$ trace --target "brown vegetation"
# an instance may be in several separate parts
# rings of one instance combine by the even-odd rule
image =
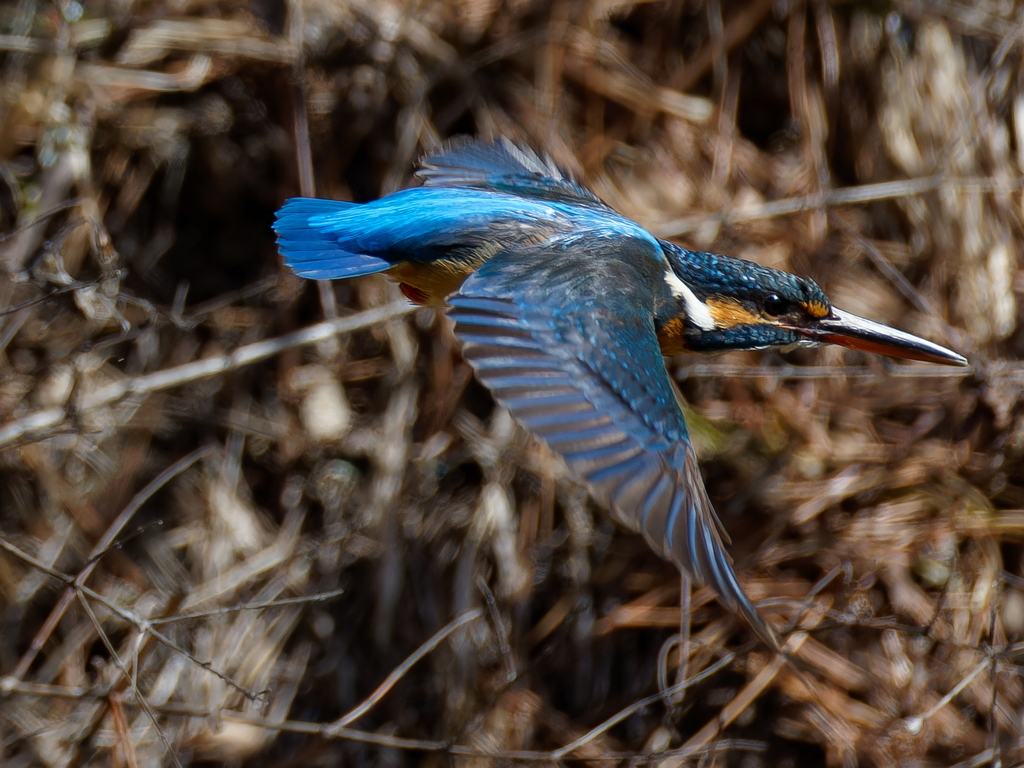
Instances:
[[[1024,421],[1019,314],[1024,108],[1021,74],[1023,15],[1011,2],[692,0],[672,2],[483,0],[230,2],[23,1],[0,6],[0,611],[0,762],[5,766],[240,764],[274,766],[555,763],[685,765],[1007,765],[1024,760],[1024,689],[1017,665],[1024,622]],[[747,590],[790,636],[795,663],[774,658],[704,592],[694,593],[687,692],[662,693],[678,667],[679,574],[595,509],[544,447],[526,437],[471,379],[441,312],[408,309],[394,286],[376,277],[316,288],[281,269],[270,228],[274,208],[297,192],[364,201],[403,186],[420,152],[459,132],[509,136],[545,151],[614,207],[666,238],[814,276],[842,307],[945,343],[970,357],[971,370],[892,364],[836,349],[668,361],[686,396],[709,490],[734,541],[732,551]]]

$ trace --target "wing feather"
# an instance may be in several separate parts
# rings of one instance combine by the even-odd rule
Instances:
[[[438,150],[423,157],[416,175],[422,180],[425,186],[485,189],[522,196],[610,210],[599,198],[567,177],[549,158],[542,158],[529,148],[518,146],[505,137],[492,141],[464,137],[452,140]]]
[[[642,533],[655,551],[687,572],[697,584],[709,584],[728,608],[742,615],[770,646],[779,648],[778,637],[744,594],[724,547],[724,532],[706,492],[678,402],[678,394],[665,369],[654,327],[653,287],[650,276],[637,268],[624,280],[621,254],[588,254],[586,263],[572,264],[580,256],[566,249],[538,249],[530,254],[499,253],[472,275],[450,302],[456,335],[463,341],[465,357],[479,378],[525,427],[546,441],[623,524]]]

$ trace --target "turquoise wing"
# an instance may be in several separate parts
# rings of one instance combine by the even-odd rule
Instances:
[[[585,256],[561,249],[499,253],[472,275],[449,301],[456,334],[464,344],[464,355],[479,378],[525,427],[546,441],[590,487],[594,496],[628,527],[642,533],[654,550],[684,570],[697,584],[709,584],[727,607],[743,616],[766,642],[778,649],[778,638],[744,593],[724,547],[725,534],[706,492],[673,384],[666,371],[655,332],[653,299],[658,273],[642,269],[652,258],[617,245]]]

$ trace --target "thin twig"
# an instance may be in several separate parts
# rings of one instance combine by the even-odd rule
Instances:
[[[74,588],[79,595],[91,598],[134,627],[141,632],[150,634],[168,648],[180,654],[196,665],[206,670],[226,683],[251,701],[257,702],[265,698],[264,692],[254,692],[246,688],[229,676],[214,668],[211,662],[205,662],[200,660],[187,650],[154,628],[149,621],[118,605],[103,595],[83,584],[76,584],[75,577],[60,572],[13,545],[4,538],[0,536],[0,548],[52,578]]]
[[[984,670],[992,665],[992,660],[986,657],[978,664],[955,686],[932,707],[926,712],[920,715],[910,716],[905,719],[905,728],[912,734],[919,733],[925,722],[932,717],[941,709],[948,704],[968,685],[972,682],[974,678]]]
[[[620,711],[593,729],[577,739],[551,753],[551,759],[560,760],[591,741],[631,715],[666,698],[670,699],[687,688],[709,677],[730,664],[735,659],[735,654],[730,653],[697,675],[646,698],[638,701]]]
[[[292,72],[294,81],[292,96],[295,145],[300,194],[305,197],[316,197],[316,190],[309,127],[303,34],[305,25],[302,2],[288,2],[289,26],[289,33],[295,55]],[[337,303],[331,281],[318,281],[317,285],[322,310],[327,320],[337,318]]]
[[[1005,185],[987,177],[951,178],[938,174],[927,177],[862,185],[751,205],[729,211],[694,215],[655,225],[649,227],[657,236],[669,238],[697,231],[713,223],[727,225],[809,211],[818,211],[833,206],[863,204],[869,202],[922,195],[945,186],[957,188],[976,188],[986,191],[1001,190],[1008,191],[1020,189],[1024,179],[1018,179],[1010,185]]]
[[[136,677],[129,672],[104,630],[82,591],[75,592],[83,608],[96,630],[106,648],[108,653],[129,684],[140,706],[144,711],[156,730],[160,739],[177,768],[183,768],[174,749],[160,726],[155,713],[148,703],[138,690]]]
[[[24,231],[48,220],[51,216],[79,205],[83,202],[83,198],[79,197],[67,200],[54,206],[47,210],[36,215],[33,219],[7,232],[0,233],[0,244],[3,244],[5,241],[18,235]]]
[[[100,388],[83,397],[77,406],[80,413],[110,405],[130,395],[144,395],[190,382],[222,374],[260,361],[294,347],[310,344],[404,316],[417,308],[403,300],[352,315],[325,321],[286,335],[246,345],[229,354],[203,359],[136,377],[124,379]],[[66,409],[57,407],[41,410],[10,422],[0,428],[0,448],[32,434],[59,428],[68,416]]]
[[[464,613],[437,632],[389,674],[376,690],[359,705],[327,727],[331,736],[365,714],[386,695],[389,690],[420,660],[432,651],[445,639],[460,628],[484,615],[482,609],[474,609]]]
[[[947,340],[959,344],[963,343],[964,334],[953,328],[934,304],[917,289],[884,255],[872,242],[851,226],[839,216],[832,212],[829,217],[830,222],[839,228],[859,244],[874,266],[921,312],[937,320],[942,324]]]
[[[158,625],[181,622],[200,618],[205,618],[252,610],[259,610],[290,605],[324,602],[334,599],[345,593],[344,589],[338,589],[327,592],[290,598],[276,598],[271,600],[242,604],[244,605],[231,606],[205,611],[177,614],[173,616],[151,619],[149,624]]]
[[[23,678],[43,646],[61,620],[74,597],[75,590],[85,583],[100,559],[109,549],[123,528],[142,506],[161,488],[173,478],[212,453],[215,448],[211,444],[198,449],[187,455],[160,473],[135,496],[108,528],[106,532],[90,553],[87,564],[75,578],[73,585],[67,588],[32,641],[29,647],[11,674],[12,679],[19,680]]]
[[[493,594],[482,575],[478,573],[476,577],[477,586],[483,595],[485,600],[499,645],[500,651],[506,667],[506,682],[510,683],[516,679],[517,673],[506,631]]]

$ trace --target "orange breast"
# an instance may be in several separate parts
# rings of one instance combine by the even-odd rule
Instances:
[[[399,283],[403,293],[411,302],[427,305],[441,305],[448,296],[459,288],[464,280],[478,265],[459,262],[438,261],[430,264],[414,264],[407,262],[401,263],[386,272],[389,278]]]
[[[667,356],[687,352],[683,332],[684,326],[682,318],[676,317],[671,319],[657,329],[657,338],[663,354]]]

